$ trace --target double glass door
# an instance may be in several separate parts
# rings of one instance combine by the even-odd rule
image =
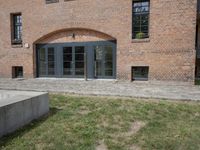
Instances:
[[[66,77],[83,77],[84,75],[85,60],[84,59],[85,47],[83,46],[77,46],[71,47],[73,46],[62,47],[58,47],[54,46],[56,47],[44,47],[39,49],[38,52],[38,67],[39,77],[57,77],[61,76]]]
[[[62,58],[63,62],[63,75],[67,77],[83,77],[84,75],[85,62],[84,59],[85,47],[83,46],[76,46],[74,47],[63,47],[63,60]]]
[[[74,43],[52,44],[38,45],[37,52],[37,67],[38,77],[53,77],[76,78],[84,78],[85,75],[89,78],[97,78],[110,79],[115,78],[116,70],[116,52],[115,45],[108,42],[97,43],[97,42],[92,43],[92,42],[84,43]]]

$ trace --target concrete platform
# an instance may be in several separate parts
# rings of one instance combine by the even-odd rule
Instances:
[[[44,92],[34,92],[24,91],[4,90],[0,90],[0,137],[7,134],[12,132],[38,118],[48,113],[49,109],[49,102],[48,93]]]

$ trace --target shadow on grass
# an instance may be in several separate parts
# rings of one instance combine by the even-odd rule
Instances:
[[[8,143],[13,139],[17,137],[21,137],[22,136],[33,129],[38,127],[42,124],[49,118],[55,115],[56,114],[58,114],[56,113],[62,110],[54,107],[51,107],[48,114],[36,120],[34,120],[27,125],[26,125],[23,127],[19,129],[14,132],[0,138],[0,149]]]

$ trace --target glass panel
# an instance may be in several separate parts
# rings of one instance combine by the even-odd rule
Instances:
[[[48,75],[55,75],[55,59],[54,48],[48,48]]]
[[[48,55],[54,55],[54,48],[50,47],[52,48],[48,48]]]
[[[102,62],[100,61],[96,61],[96,75],[98,76],[102,76]]]
[[[21,42],[22,37],[21,39],[22,35],[22,19],[21,14],[14,14],[13,17],[13,31],[14,29],[13,34],[14,37],[13,38],[14,42],[18,43],[22,43]]]
[[[83,76],[84,74],[84,64],[85,66],[84,57],[84,47],[82,46],[78,46],[76,47],[75,48],[75,75],[79,75]]]
[[[105,76],[113,76],[113,50],[111,46],[106,46],[105,49],[105,64],[104,62],[105,66]]]
[[[70,53],[71,55],[72,51],[72,47],[64,47],[63,49],[63,53]]]
[[[133,0],[133,19],[132,28],[133,34],[133,38],[140,39],[144,38],[148,38],[149,30],[148,32],[149,20],[149,0],[145,0],[143,1],[136,1],[134,2]]]
[[[83,61],[84,59],[84,53],[82,54],[76,54],[75,58],[77,62],[78,61]]]
[[[84,47],[82,46],[79,46],[75,47],[75,53],[84,53]]]
[[[72,58],[72,47],[64,47],[63,50],[63,75],[72,75],[73,73],[73,71],[72,66],[73,68],[72,63],[73,65]]]
[[[76,70],[75,68],[75,74],[78,75],[84,75],[84,62],[76,62],[75,65]]]
[[[94,50],[95,56],[94,55],[95,63],[95,76],[102,76],[103,74],[102,66],[103,60],[103,53],[104,49],[103,46],[95,46],[94,48],[95,52]]]
[[[45,56],[46,56],[45,53],[45,49],[43,48],[39,50],[39,74],[42,75],[46,75],[46,66],[45,59],[46,61]]]
[[[148,77],[149,67],[132,67],[133,80],[137,80],[138,78],[138,80],[143,79],[141,80],[148,79]]]
[[[113,76],[113,70],[105,70],[105,76]]]

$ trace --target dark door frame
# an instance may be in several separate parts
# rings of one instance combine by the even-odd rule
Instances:
[[[94,63],[94,47],[97,46],[111,46],[113,49],[113,76],[107,77],[101,77],[99,78],[110,79],[116,79],[117,54],[117,45],[116,41],[95,41],[93,42],[78,42],[60,43],[50,43],[40,44],[36,44],[36,77],[47,77],[66,78],[70,78],[63,75],[63,67],[62,61],[58,61],[59,59],[63,57],[63,55],[61,52],[63,47],[67,47],[84,46],[85,48],[85,52],[87,56],[86,65],[87,63],[87,77],[90,79],[95,79],[94,70],[94,65],[91,65],[91,63]],[[39,55],[38,53],[39,49],[43,48],[47,48],[49,47],[54,47],[55,51],[55,72],[55,76],[40,76],[39,73]],[[73,78],[77,78],[75,77],[70,77]],[[84,75],[83,77],[80,78],[84,78]],[[62,67],[60,67],[61,65]]]

